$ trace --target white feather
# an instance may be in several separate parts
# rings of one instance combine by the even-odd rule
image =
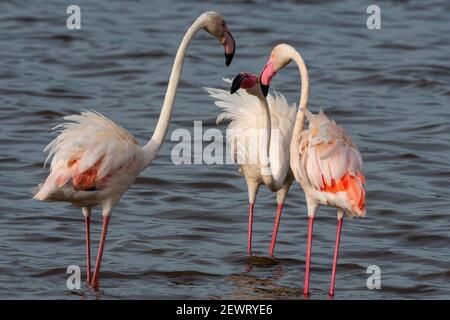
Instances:
[[[247,156],[250,152],[248,148],[249,144],[244,142],[246,140],[254,139],[255,132],[262,132],[258,129],[264,129],[264,115],[261,111],[260,103],[257,97],[249,94],[244,90],[240,90],[233,94],[225,90],[212,88],[205,88],[209,95],[216,100],[214,104],[224,111],[217,117],[217,123],[229,121],[227,136],[228,142],[231,146],[232,159],[235,158],[249,160]],[[268,94],[267,99],[271,120],[271,126],[272,132],[269,153],[270,163],[273,176],[277,183],[284,181],[289,168],[289,150],[296,113],[296,108],[295,103],[290,107],[283,95],[276,93],[274,95]],[[228,83],[232,82],[228,79],[224,79]],[[235,145],[239,146],[236,151]],[[275,141],[278,137],[280,141]]]
[[[73,115],[64,117],[65,120],[69,121],[54,128],[59,134],[54,140],[50,142],[44,150],[49,152],[46,163],[52,158],[50,170],[50,174],[35,198],[43,200],[53,192],[62,187],[72,178],[75,173],[71,170],[70,163],[77,160],[77,174],[85,172],[98,163],[96,181],[97,181],[118,170],[127,166],[140,167],[135,161],[142,161],[142,151],[133,135],[107,118],[96,112],[85,111],[78,115]],[[58,186],[57,179],[61,185]]]

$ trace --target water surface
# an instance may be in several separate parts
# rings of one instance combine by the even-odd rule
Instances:
[[[450,5],[447,1],[406,1],[381,3],[382,30],[370,31],[366,28],[366,3],[359,1],[326,2],[322,1],[131,1],[125,5],[120,1],[80,1],[83,29],[70,32],[65,25],[67,1],[23,2],[1,2],[0,7],[0,200],[0,298],[62,299],[189,298],[302,299],[307,228],[306,205],[298,184],[291,189],[282,219],[276,251],[277,263],[271,262],[267,256],[276,207],[274,194],[261,188],[255,209],[254,246],[256,258],[248,259],[246,254],[247,202],[246,186],[236,167],[229,165],[173,165],[169,154],[176,142],[170,142],[170,132],[180,127],[192,131],[193,120],[202,120],[204,129],[216,128],[215,119],[219,112],[202,88],[208,86],[228,88],[221,78],[231,77],[241,70],[259,72],[273,46],[285,41],[299,49],[309,67],[311,86],[310,108],[317,113],[319,107],[345,127],[359,147],[364,158],[367,181],[367,218],[344,221],[335,299],[446,299],[450,297],[449,205],[450,169],[449,116],[450,82],[448,16]],[[66,288],[66,267],[75,263],[84,270],[84,225],[80,209],[61,203],[41,203],[31,199],[31,188],[45,178],[43,147],[54,137],[48,130],[61,122],[63,116],[79,112],[83,109],[95,109],[130,130],[142,144],[150,137],[158,117],[173,58],[185,30],[200,12],[215,9],[224,16],[239,45],[231,68],[225,68],[222,50],[215,39],[204,33],[199,34],[189,48],[168,137],[158,157],[123,197],[112,218],[102,268],[101,291],[96,294],[84,286],[73,293]],[[327,298],[336,226],[335,209],[321,208],[315,223],[311,283],[312,299]],[[297,68],[290,65],[274,81],[274,86],[293,102],[300,96]],[[382,270],[382,290],[371,291],[366,288],[366,267],[377,264]],[[92,223],[93,252],[96,248],[101,226],[101,217],[97,208]]]

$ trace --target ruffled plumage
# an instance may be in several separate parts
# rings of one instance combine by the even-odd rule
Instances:
[[[335,204],[347,210],[347,212],[362,216],[365,214],[365,192],[363,186],[365,179],[363,173],[363,165],[361,156],[359,150],[343,129],[330,119],[321,111],[317,115],[313,115],[309,110],[302,109],[309,122],[309,129],[303,131],[300,136],[299,143],[296,149],[296,156],[292,158],[291,167],[297,180],[307,184],[315,190],[333,194],[338,196]],[[340,192],[342,196],[347,196],[339,198]]]
[[[252,151],[248,149],[253,145],[247,141],[260,141],[255,139],[255,135],[260,135],[264,134],[264,115],[261,111],[260,103],[257,97],[249,94],[244,90],[240,90],[233,94],[225,90],[212,88],[205,88],[209,95],[216,100],[214,104],[224,111],[217,117],[217,123],[229,121],[227,132],[227,141],[230,145],[232,159],[239,164],[247,163],[256,164],[260,163],[260,159],[248,159]],[[289,106],[284,96],[278,93],[274,93],[274,95],[268,94],[267,99],[271,120],[271,139],[269,155],[271,168],[273,177],[278,183],[283,182],[289,168],[289,148],[297,109],[295,104]],[[228,79],[224,79],[228,83],[232,82]]]
[[[64,117],[68,122],[61,124],[53,129],[60,134],[43,150],[49,152],[46,163],[52,158],[49,176],[34,198],[40,200],[45,200],[51,193],[69,183],[76,190],[84,190],[92,187],[101,180],[106,178],[113,172],[132,162],[142,151],[133,135],[107,118],[96,112],[85,111],[78,115],[73,115]]]

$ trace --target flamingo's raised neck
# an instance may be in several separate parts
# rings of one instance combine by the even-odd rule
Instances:
[[[300,90],[301,94],[295,123],[293,131],[293,138],[291,142],[291,150],[293,145],[298,145],[298,141],[296,141],[300,134],[303,130],[304,126],[305,115],[301,110],[301,108],[307,108],[309,96],[309,79],[307,67],[300,53],[293,47],[287,44],[280,44],[275,46],[271,53],[268,61],[264,67],[260,75],[260,80],[263,90],[267,95],[268,88],[272,79],[280,69],[284,68],[287,65],[293,60],[297,65],[299,70],[301,81]]]
[[[257,97],[259,101],[262,113],[264,114],[264,119],[263,126],[266,131],[265,137],[258,135],[259,137],[264,139],[265,147],[257,150],[259,150],[259,157],[261,161],[261,175],[265,185],[272,190],[277,190],[284,181],[277,182],[274,178],[271,168],[270,163],[271,132],[272,131],[271,124],[271,117],[268,103],[264,93],[259,83],[258,77],[252,73],[244,72],[240,72],[234,79],[231,86],[230,93],[232,94],[240,88],[246,90],[249,94]]]
[[[143,168],[147,167],[154,158],[161,147],[167,132],[171,117],[176,93],[180,78],[184,60],[188,47],[194,37],[199,30],[204,29],[208,32],[217,37],[224,47],[225,51],[226,65],[230,65],[235,49],[235,42],[222,17],[215,11],[206,12],[199,16],[186,32],[176,54],[168,84],[160,116],[152,137],[143,148],[145,156]]]

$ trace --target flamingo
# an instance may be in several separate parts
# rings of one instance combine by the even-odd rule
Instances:
[[[262,91],[267,94],[272,79],[278,71],[286,66],[293,60],[298,66],[301,78],[301,96],[290,146],[290,166],[296,180],[303,189],[307,205],[308,215],[308,235],[304,292],[305,296],[309,296],[309,282],[313,225],[315,215],[320,205],[324,205],[337,208],[337,228],[329,296],[333,298],[340,239],[344,215],[351,217],[364,217],[366,212],[363,168],[362,157],[357,147],[342,127],[338,126],[335,121],[330,120],[321,110],[316,116],[306,109],[309,95],[309,84],[307,68],[303,58],[292,46],[285,44],[278,44],[272,51],[269,58],[260,75],[260,79]],[[309,129],[303,129],[305,115],[309,123]]]
[[[157,154],[161,147],[167,132],[184,59],[189,45],[196,33],[202,29],[219,39],[225,50],[226,66],[230,65],[235,49],[235,42],[224,20],[218,13],[211,11],[200,15],[187,31],[177,51],[160,115],[154,132],[148,143],[141,147],[133,136],[129,132],[97,112],[83,112],[79,115],[65,116],[65,120],[72,121],[57,126],[59,134],[44,150],[49,152],[46,162],[52,157],[50,173],[45,182],[37,187],[34,199],[42,201],[57,201],[68,202],[82,209],[85,221],[86,235],[87,282],[94,289],[99,289],[99,275],[108,225],[114,208],[122,196],[128,189],[141,171],[148,167]],[[103,223],[99,248],[92,279],[91,276],[90,239],[90,222],[91,208],[96,205],[101,205],[102,209]]]
[[[216,119],[218,123],[225,120],[231,120],[227,132],[227,140],[231,145],[231,156],[239,165],[240,171],[245,178],[248,190],[249,208],[248,231],[247,251],[251,256],[252,250],[252,239],[253,213],[256,196],[260,186],[264,185],[271,191],[276,193],[277,209],[269,252],[273,257],[282,209],[290,187],[295,179],[289,167],[289,153],[284,151],[289,149],[295,118],[295,108],[289,106],[284,96],[278,94],[270,95],[266,98],[261,90],[257,90],[254,86],[259,82],[257,77],[250,73],[240,73],[234,78],[230,92],[221,89],[205,88],[210,95],[216,100],[215,104],[225,111]],[[234,94],[240,88],[245,88],[245,91],[240,91]],[[256,156],[250,159],[253,150]],[[254,141],[258,143],[254,145],[249,141]],[[256,150],[252,149],[256,145]]]

